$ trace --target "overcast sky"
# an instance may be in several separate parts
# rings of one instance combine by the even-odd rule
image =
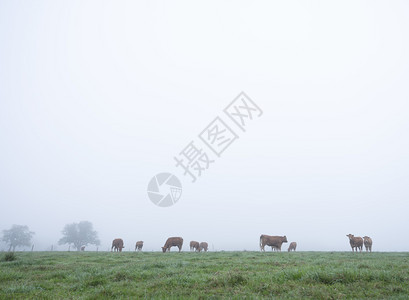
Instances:
[[[107,250],[113,238],[124,238],[125,250],[132,249],[137,240],[145,241],[144,251],[159,251],[168,236],[183,236],[187,252],[189,240],[207,241],[211,250],[259,250],[259,234],[287,235],[289,242],[298,241],[298,250],[350,251],[347,234],[372,236],[374,251],[409,251],[408,229],[409,191],[409,2],[403,1],[0,1],[0,231],[16,224],[28,225],[35,233],[34,242],[38,251],[53,247],[65,251],[67,246],[55,247],[65,224],[85,220],[92,222],[102,242],[100,249]],[[148,199],[147,186],[152,177],[160,172],[170,172],[180,179],[183,187],[182,198],[172,207],[158,207]],[[218,158],[201,142],[198,136],[218,115],[239,137]],[[173,159],[192,141],[214,160],[194,184]],[[222,111],[242,90],[262,109],[263,114],[249,122],[244,133]]]

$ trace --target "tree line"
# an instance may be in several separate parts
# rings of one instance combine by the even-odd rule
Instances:
[[[100,246],[100,241],[98,237],[97,231],[94,230],[91,222],[87,221],[82,221],[78,223],[73,223],[65,225],[62,231],[62,236],[58,243],[60,245],[69,244],[67,245],[72,246],[78,251],[80,251],[82,246],[93,245]],[[29,227],[25,225],[12,225],[11,229],[3,230],[2,241],[9,247],[8,251],[15,251],[16,248],[23,247],[31,247],[32,251],[34,247],[32,243],[32,239],[35,233],[29,230]]]

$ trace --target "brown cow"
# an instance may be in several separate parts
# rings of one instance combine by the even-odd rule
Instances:
[[[371,253],[372,251],[372,239],[370,237],[366,236],[363,237],[364,241],[364,245],[366,249],[366,252],[368,252],[368,249]]]
[[[363,239],[360,237],[355,237],[354,235],[350,234],[349,234],[345,236],[349,237],[350,244],[353,252],[354,252],[354,247],[356,252],[358,251],[358,247],[361,253],[362,251],[363,243]]]
[[[122,252],[122,248],[126,248],[124,247],[124,243],[122,239],[118,238],[116,239],[114,239],[112,243],[111,251],[112,253],[112,250]]]
[[[85,251],[85,247],[87,246],[84,245],[82,246],[81,246],[80,250],[83,251]]]
[[[206,242],[201,242],[200,244],[199,253],[202,249],[203,250],[206,252],[208,251],[208,243]]]
[[[136,250],[141,251],[143,246],[143,241],[137,241],[135,245],[135,252]]]
[[[199,251],[200,253],[200,246],[199,242],[195,241],[191,241],[190,244],[190,250],[193,251]]]
[[[179,252],[181,252],[181,250],[183,243],[183,238],[179,237],[172,237],[168,238],[165,244],[162,248],[163,253],[167,252],[166,251],[170,252],[170,248],[174,246],[175,246],[179,248]]]
[[[289,253],[292,249],[292,251],[296,251],[297,243],[295,242],[291,242],[289,246],[288,251]]]
[[[264,245],[271,246],[272,246],[272,250],[276,249],[277,251],[281,251],[281,248],[282,244],[288,242],[286,236],[277,236],[261,235],[260,238],[260,247],[261,251],[265,251],[264,247],[266,246]]]

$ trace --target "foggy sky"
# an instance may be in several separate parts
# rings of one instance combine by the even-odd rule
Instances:
[[[65,224],[85,220],[92,222],[102,242],[99,250],[107,250],[113,238],[123,237],[126,250],[133,249],[136,241],[143,239],[146,251],[159,251],[168,236],[183,236],[186,251],[190,240],[208,241],[210,250],[259,250],[259,234],[287,235],[289,242],[297,240],[299,250],[350,251],[347,234],[373,237],[373,251],[405,251],[409,250],[408,229],[409,109],[409,4],[404,1],[205,1],[0,1],[0,231],[16,224],[28,225],[34,233],[35,250],[49,250],[52,244],[57,250],[66,250],[68,246],[55,247]],[[239,137],[194,183],[175,164],[174,158],[217,116],[223,117],[223,110],[243,90],[263,111],[263,115],[251,122],[245,133],[232,125]],[[157,207],[148,199],[146,188],[153,175],[168,171],[182,180],[183,196],[173,207]]]

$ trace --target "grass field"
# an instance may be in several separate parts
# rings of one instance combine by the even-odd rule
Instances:
[[[326,252],[268,252],[264,253],[256,252],[160,253],[151,253],[69,252],[17,252],[15,261],[4,261],[5,253],[0,253],[0,299],[31,298],[35,299],[78,298],[92,299],[117,297],[122,298],[269,298],[300,298],[323,299],[352,298],[386,298],[409,299],[409,253],[366,253]]]

